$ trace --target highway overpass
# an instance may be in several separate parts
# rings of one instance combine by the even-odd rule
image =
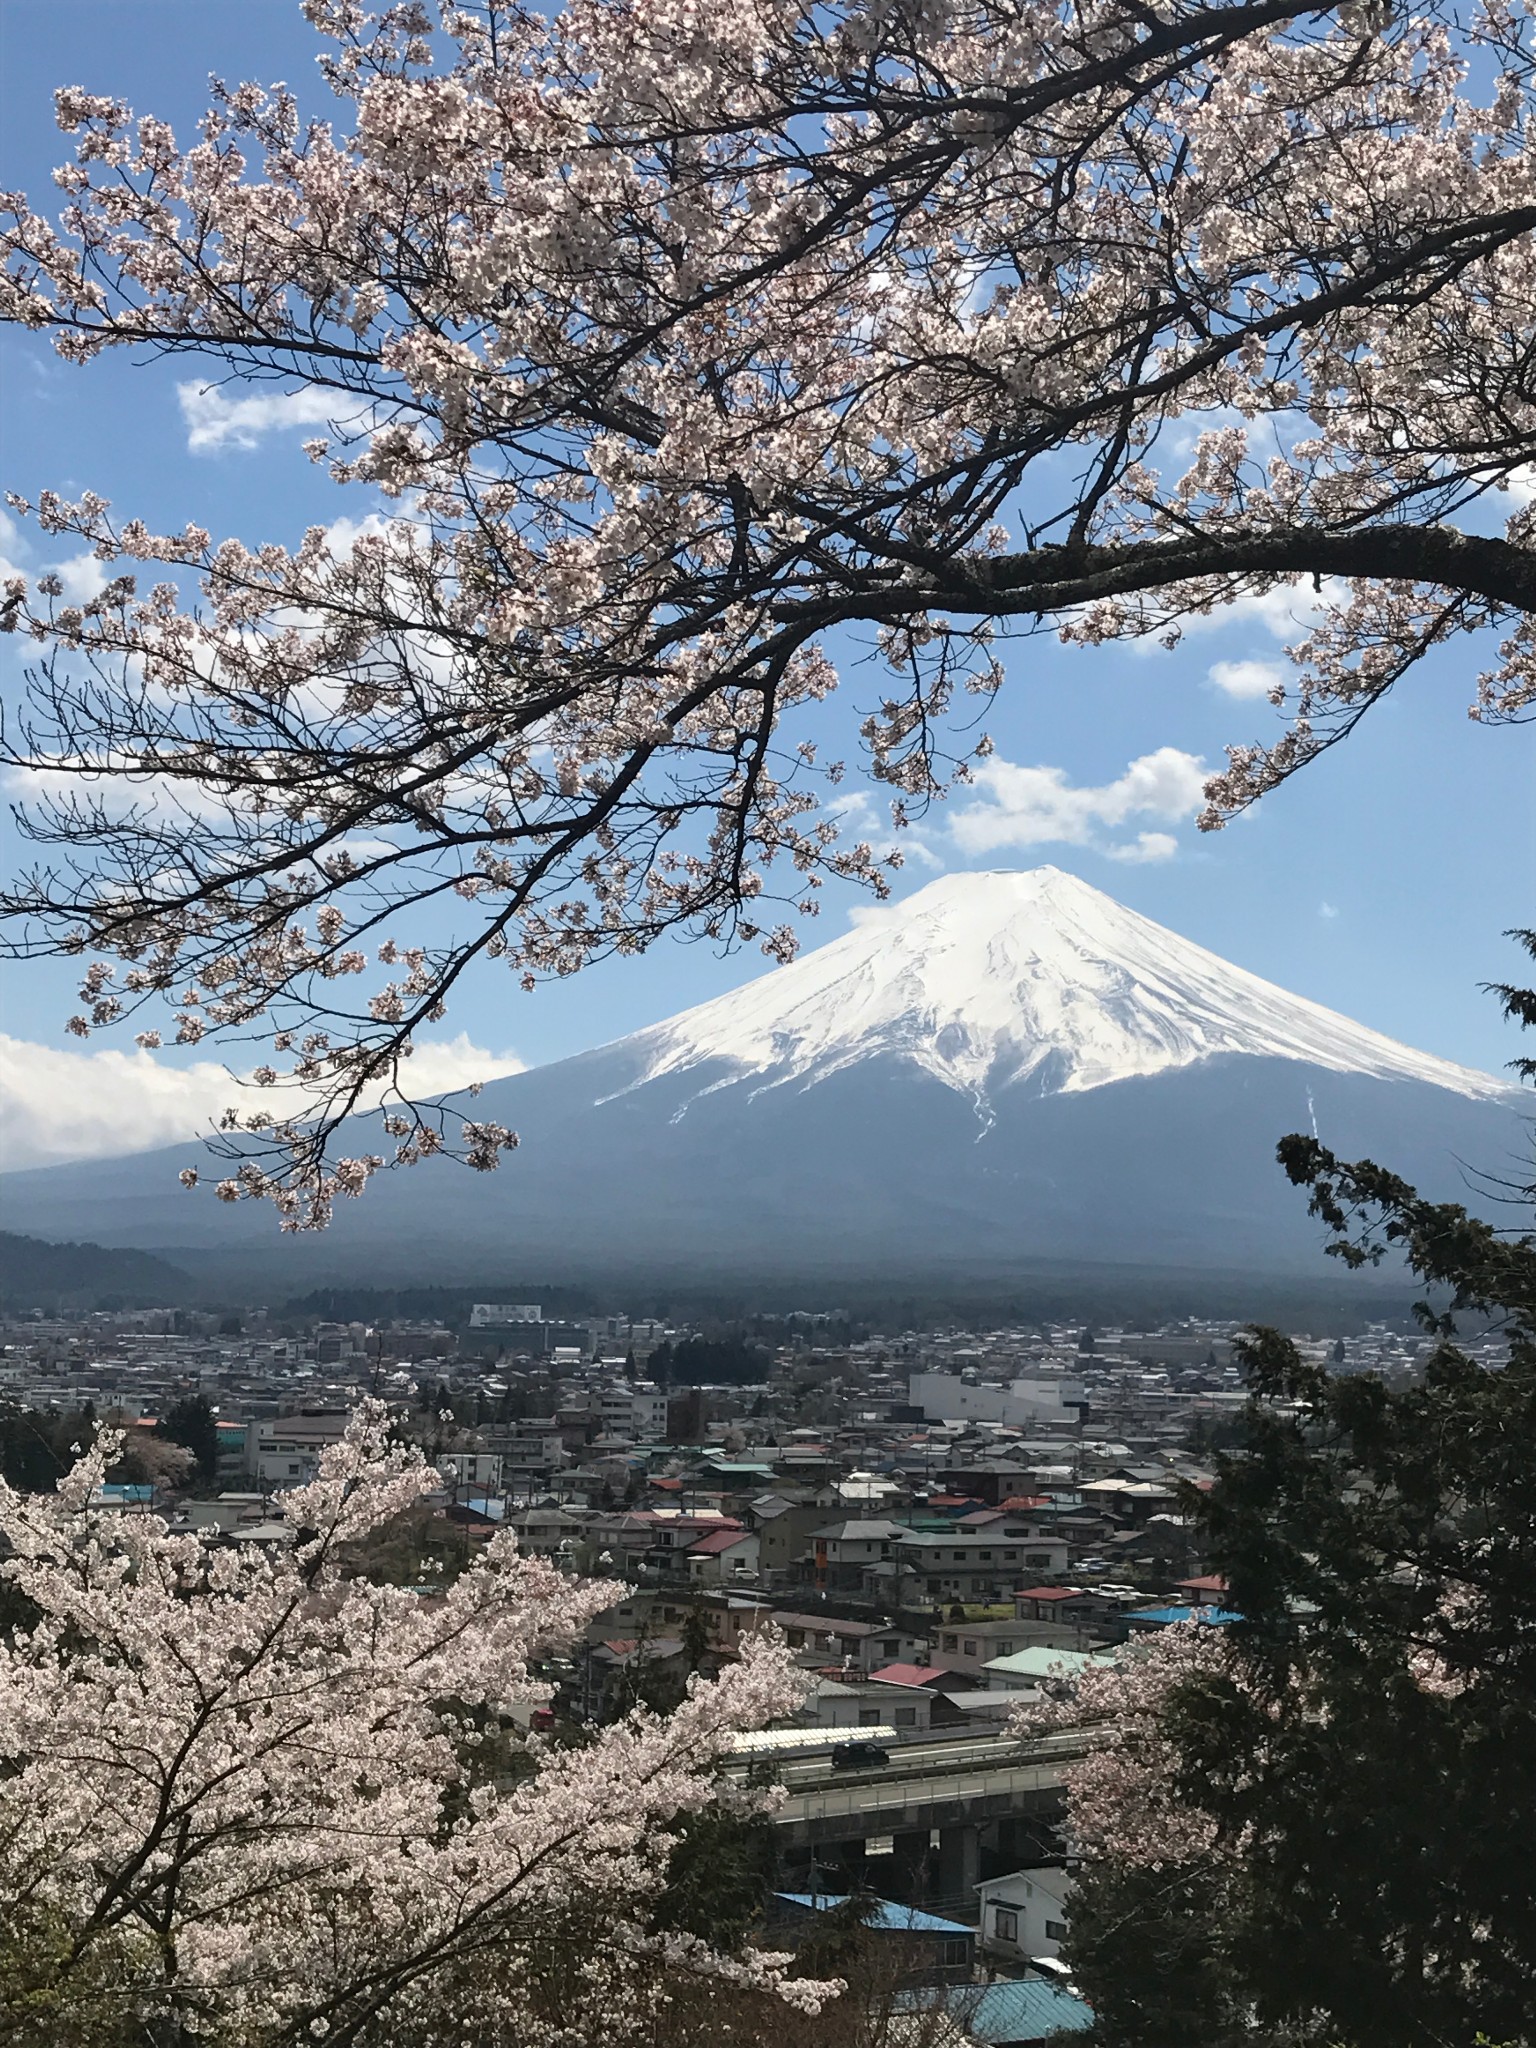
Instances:
[[[1043,1833],[1062,1816],[1062,1766],[1084,1751],[1081,1734],[1067,1730],[1025,1742],[995,1736],[926,1740],[891,1748],[882,1767],[836,1770],[826,1757],[785,1762],[775,1774],[785,1793],[772,1815],[782,1844],[784,1866],[799,1889],[849,1888],[860,1880],[884,1895],[975,1910],[969,1889],[982,1877],[1016,1867],[1036,1852]],[[859,1739],[860,1730],[841,1731],[844,1739]]]

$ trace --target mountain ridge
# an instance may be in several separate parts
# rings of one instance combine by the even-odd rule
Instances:
[[[180,1190],[176,1169],[205,1161],[195,1145],[7,1177],[6,1193],[37,1235],[221,1252],[281,1243],[298,1285],[309,1270],[435,1274],[508,1261],[557,1276],[646,1269],[698,1274],[999,1275],[1017,1261],[1083,1261],[1229,1271],[1315,1271],[1321,1232],[1274,1162],[1280,1136],[1310,1127],[1344,1157],[1375,1157],[1438,1199],[1466,1199],[1464,1160],[1497,1175],[1525,1142],[1515,1084],[1417,1052],[1248,974],[1055,870],[945,878],[799,961],[669,1020],[565,1060],[484,1084],[473,1113],[520,1131],[522,1146],[489,1178],[438,1160],[377,1177],[360,1202],[343,1202],[323,1240],[277,1239],[271,1210]],[[342,1150],[388,1152],[375,1118],[342,1133]]]
[[[1481,1100],[1514,1093],[1513,1083],[1416,1050],[1238,967],[1123,905],[1078,877],[1049,866],[947,875],[784,968],[614,1043],[655,1050],[633,1087],[709,1058],[734,1059],[744,1071],[812,1081],[875,1052],[904,1054],[962,1093],[1034,1079],[1055,1054],[1056,1084],[1038,1092],[1080,1092],[1225,1053],[1298,1058],[1341,1071],[1420,1080]]]

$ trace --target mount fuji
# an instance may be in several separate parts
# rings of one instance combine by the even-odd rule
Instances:
[[[518,1129],[523,1145],[490,1181],[438,1161],[381,1178],[318,1240],[284,1241],[284,1265],[410,1280],[474,1278],[494,1271],[577,1275],[644,1268],[675,1275],[998,1277],[1020,1262],[1061,1261],[1252,1271],[1314,1271],[1319,1231],[1273,1161],[1279,1136],[1311,1128],[1344,1157],[1373,1156],[1439,1197],[1467,1199],[1466,1170],[1503,1173],[1527,1143],[1521,1095],[1509,1082],[1417,1052],[1226,962],[1062,871],[1043,869],[945,875],[896,906],[866,911],[853,931],[740,989],[594,1051],[485,1085],[475,1112]],[[33,1234],[172,1251],[255,1249],[274,1227],[269,1211],[186,1196],[174,1179],[196,1150],[182,1148],[7,1176],[8,1206]]]

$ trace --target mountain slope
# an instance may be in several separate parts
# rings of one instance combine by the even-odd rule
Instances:
[[[475,1110],[520,1131],[524,1144],[489,1180],[438,1161],[379,1179],[319,1240],[282,1241],[295,1288],[309,1271],[449,1279],[505,1267],[557,1276],[641,1268],[677,1273],[996,1275],[1023,1259],[1297,1271],[1314,1262],[1319,1233],[1273,1163],[1283,1133],[1312,1127],[1346,1156],[1374,1155],[1438,1195],[1465,1198],[1463,1162],[1504,1172],[1524,1143],[1518,1092],[1491,1077],[1416,1052],[1249,975],[1050,868],[1029,873],[947,877],[790,967],[615,1044],[486,1086]],[[6,1192],[33,1231],[153,1248],[275,1246],[270,1211],[182,1193],[174,1176],[195,1149],[12,1175]],[[377,1133],[358,1130],[356,1149],[385,1149]]]
[[[1131,911],[1075,876],[1046,866],[1029,872],[949,875],[783,970],[636,1035],[631,1042],[645,1053],[645,1080],[720,1058],[771,1082],[813,1081],[882,1052],[908,1058],[946,1084],[973,1095],[1028,1083],[1042,1093],[1077,1093],[1226,1054],[1305,1061],[1340,1072],[1419,1081],[1476,1099],[1498,1099],[1509,1084],[1408,1048],[1251,974]]]
[[[13,1310],[77,1308],[101,1305],[163,1306],[185,1301],[191,1289],[188,1275],[165,1262],[136,1251],[104,1248],[96,1243],[50,1242],[8,1232],[0,1232],[0,1303]]]

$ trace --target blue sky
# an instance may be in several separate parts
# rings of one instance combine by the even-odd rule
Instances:
[[[1056,863],[1241,965],[1403,1040],[1465,1063],[1496,1069],[1517,1049],[1478,983],[1507,976],[1518,963],[1501,930],[1536,917],[1536,748],[1531,731],[1483,730],[1466,718],[1476,660],[1465,642],[1426,664],[1342,746],[1223,834],[1202,838],[1189,821],[1190,758],[1218,764],[1223,743],[1267,736],[1275,716],[1262,700],[1230,695],[1210,673],[1241,683],[1244,663],[1277,661],[1280,640],[1261,617],[1244,617],[1198,633],[1176,652],[1074,651],[1044,640],[1017,644],[1008,655],[1009,687],[986,724],[1012,773],[958,829],[954,802],[925,827],[928,862],[910,861],[899,890],[920,888],[935,869]],[[35,336],[0,334],[0,467],[9,490],[93,488],[160,529],[193,520],[249,541],[295,539],[305,524],[371,510],[366,493],[334,487],[298,450],[308,427],[229,413],[238,391],[199,400],[193,363],[136,363],[116,354],[81,370],[60,364]],[[288,81],[311,109],[326,106],[313,62],[319,45],[291,0],[2,0],[0,17],[7,117],[0,135],[0,184],[50,201],[49,171],[66,153],[52,119],[51,90],[62,83],[115,94],[189,132],[204,103],[207,74]],[[759,954],[674,942],[525,996],[510,978],[488,973],[467,991],[445,1027],[487,1052],[539,1063],[600,1042],[770,970]],[[74,1072],[61,1052],[40,1065],[27,1048],[63,1048],[73,975],[47,964],[8,971],[0,1022],[11,1041],[9,1087],[46,1091]],[[850,667],[834,723],[850,732],[875,672]],[[857,897],[830,892],[806,944],[838,936]],[[0,550],[35,568],[46,557],[13,532]]]

